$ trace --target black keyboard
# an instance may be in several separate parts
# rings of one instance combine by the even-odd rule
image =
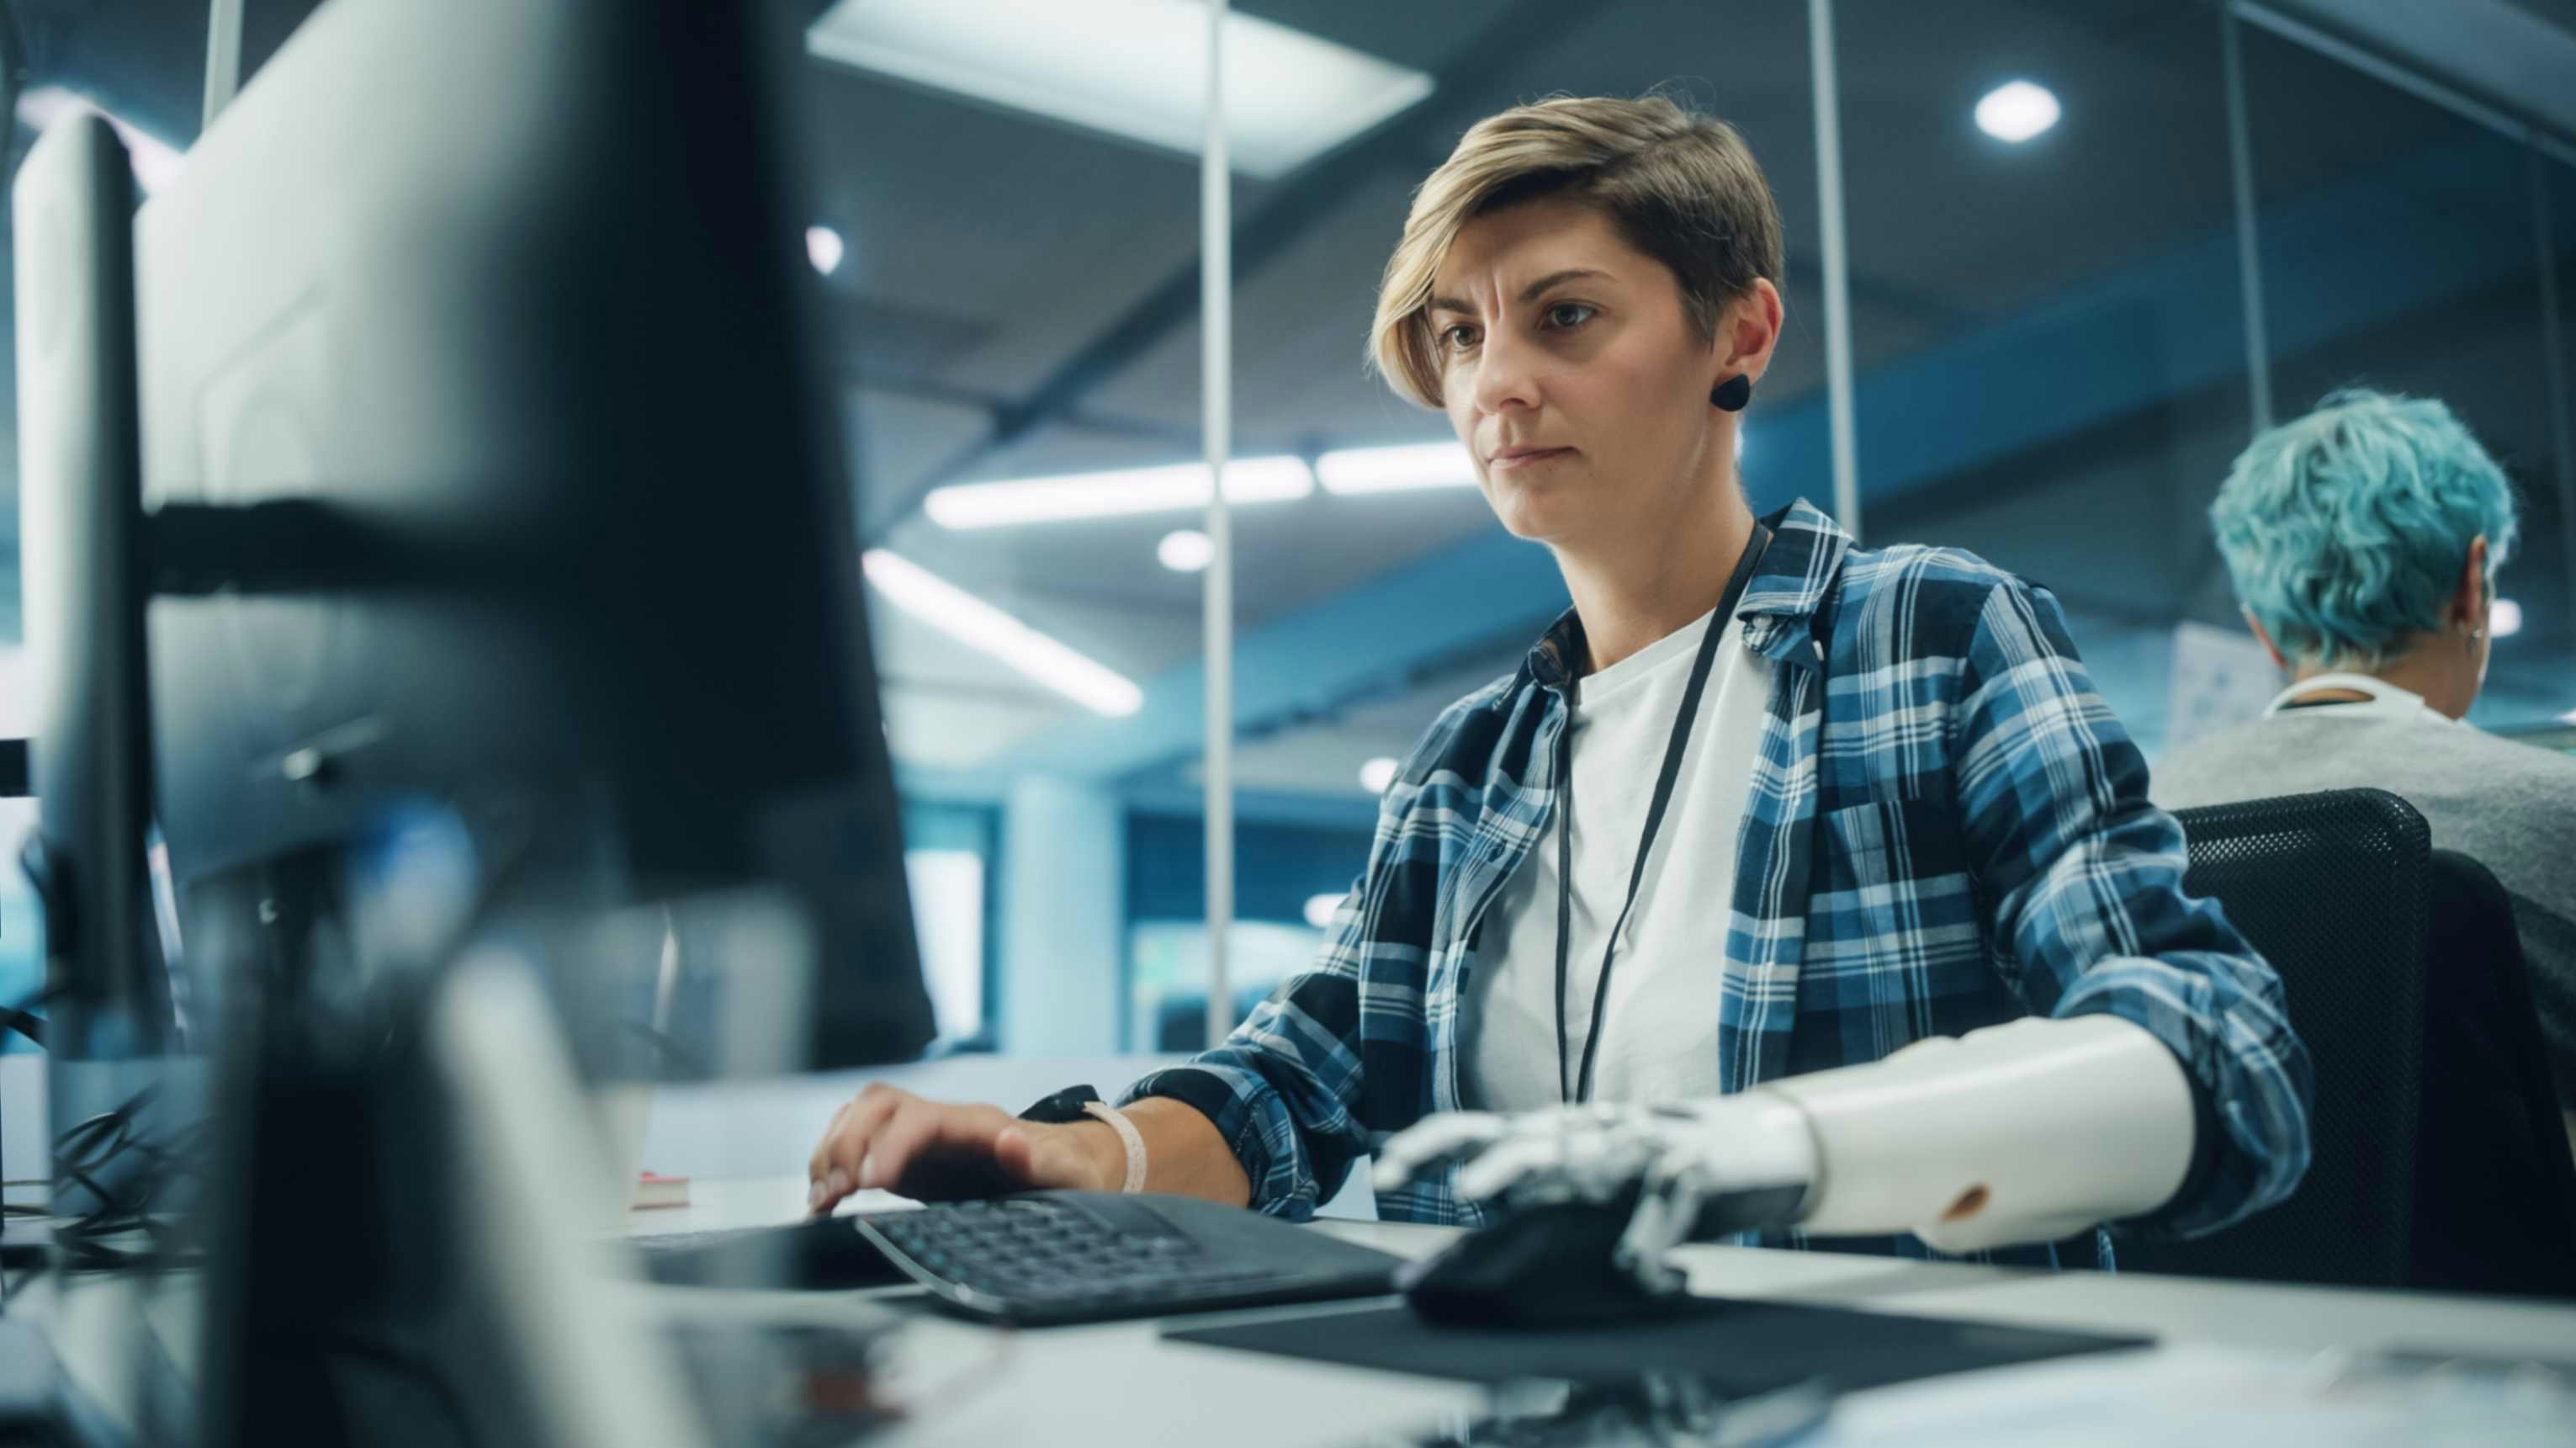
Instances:
[[[945,1308],[974,1316],[1032,1325],[1389,1293],[1397,1258],[1247,1211],[1187,1198],[1074,1192],[1040,1192],[856,1217],[858,1231]]]

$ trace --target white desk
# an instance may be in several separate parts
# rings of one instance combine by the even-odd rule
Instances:
[[[1700,1247],[1684,1251],[1694,1290],[1975,1320],[2158,1335],[2157,1350],[1879,1389],[1845,1398],[1822,1442],[1919,1442],[1970,1421],[1978,1443],[2065,1441],[2068,1403],[2116,1409],[2123,1393],[2144,1396],[2182,1389],[2220,1394],[2291,1379],[2319,1354],[2389,1348],[2576,1361],[2576,1308],[2407,1293],[2245,1285],[2168,1277],[2022,1270],[1755,1249]],[[966,1378],[915,1419],[877,1441],[906,1448],[930,1444],[1222,1444],[1226,1448],[1335,1448],[1425,1426],[1482,1400],[1462,1385],[1163,1341],[1149,1322],[1011,1332],[938,1319],[907,1290],[893,1289],[805,1303],[796,1315],[916,1313],[922,1361]],[[786,1176],[693,1181],[691,1206],[633,1213],[632,1230],[652,1233],[794,1220],[803,1213],[804,1180]],[[1410,1257],[1431,1251],[1454,1235],[1450,1229],[1329,1221],[1315,1228]],[[2236,1437],[2224,1431],[2197,1443],[2285,1441],[2238,1413]],[[2121,1420],[2093,1421],[2086,1439],[2120,1441]],[[2570,1418],[2531,1440],[2576,1442],[2576,1418]],[[2026,1409],[1999,1423],[1995,1409],[2007,1388]],[[2153,1441],[2156,1424],[2131,1416],[2132,1441]]]

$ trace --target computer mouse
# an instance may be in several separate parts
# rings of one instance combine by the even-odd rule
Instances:
[[[1470,1233],[1432,1257],[1406,1265],[1397,1278],[1414,1312],[1430,1322],[1463,1327],[1544,1327],[1630,1320],[1688,1309],[1699,1301],[1684,1293],[1654,1294],[1613,1263],[1613,1251],[1630,1218],[1632,1196],[1606,1203],[1566,1202],[1525,1207]]]

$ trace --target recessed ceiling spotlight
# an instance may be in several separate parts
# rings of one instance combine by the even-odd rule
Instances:
[[[805,237],[809,260],[819,275],[830,276],[837,270],[846,255],[844,238],[834,229],[821,225],[813,225],[806,230]]]
[[[1180,529],[1167,534],[1158,544],[1157,555],[1163,566],[1175,572],[1194,573],[1206,570],[1213,558],[1213,542],[1206,533],[1193,529]]]
[[[2522,630],[2525,621],[2523,607],[2514,599],[2499,597],[2491,605],[2489,628],[2491,638],[2502,639],[2516,635]]]
[[[1366,761],[1359,770],[1359,779],[1364,789],[1373,794],[1383,794],[1392,784],[1400,767],[1399,761],[1391,757],[1379,756]]]
[[[1976,124],[1988,134],[2006,143],[2024,143],[2052,128],[2061,117],[2061,106],[2051,91],[2028,80],[2014,80],[1993,89],[1978,101],[1973,112]]]

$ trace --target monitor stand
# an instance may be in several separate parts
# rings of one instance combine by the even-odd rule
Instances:
[[[191,964],[220,971],[228,982],[216,1086],[216,1149],[208,1200],[200,1381],[205,1448],[291,1443],[315,1445],[550,1444],[691,1448],[702,1431],[667,1342],[644,1327],[601,1223],[619,1218],[596,1120],[584,1098],[524,932],[468,929],[464,945],[424,961],[369,959],[352,943],[373,929],[344,854],[322,851],[210,881],[193,894]]]

